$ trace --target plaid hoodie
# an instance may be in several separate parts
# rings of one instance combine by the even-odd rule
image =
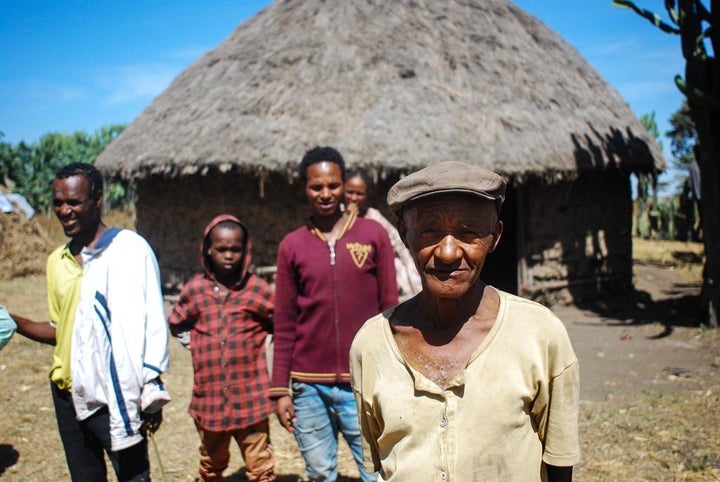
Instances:
[[[272,329],[273,294],[268,284],[261,278],[248,272],[251,260],[251,244],[246,226],[236,217],[227,214],[215,217],[205,229],[201,251],[201,264],[205,274],[195,276],[183,288],[179,298],[168,319],[172,333],[176,336],[189,330],[194,377],[192,396],[188,412],[203,429],[211,431],[228,431],[242,429],[268,418],[271,408],[268,396],[269,382],[264,341]],[[223,221],[235,221],[242,229],[245,241],[244,257],[239,278],[226,297],[220,296],[212,269],[212,262],[207,252],[210,230]]]

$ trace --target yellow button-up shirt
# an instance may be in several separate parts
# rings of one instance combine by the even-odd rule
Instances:
[[[578,433],[579,377],[578,363],[563,323],[548,309],[536,303],[498,291],[501,300],[497,319],[487,336],[470,357],[464,370],[457,375],[448,388],[443,389],[406,363],[396,343],[387,318],[381,314],[368,321],[355,337],[350,354],[352,383],[358,405],[366,469],[380,471],[382,481],[479,481],[541,481],[545,465],[574,466],[580,458]]]

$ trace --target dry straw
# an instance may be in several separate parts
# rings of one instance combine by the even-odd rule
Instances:
[[[98,158],[97,165],[111,175],[133,180],[151,175],[174,177],[216,169],[220,171],[293,171],[297,160],[309,146],[330,144],[339,148],[351,164],[361,164],[382,174],[388,170],[410,171],[441,159],[462,160],[486,167],[522,181],[528,174],[540,175],[549,181],[573,177],[580,170],[618,166],[629,172],[665,166],[658,146],[652,141],[625,102],[569,44],[531,15],[506,0],[398,0],[394,2],[299,0],[276,2],[243,24],[225,41],[187,68]]]

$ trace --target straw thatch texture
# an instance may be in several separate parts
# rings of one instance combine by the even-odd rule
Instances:
[[[239,27],[228,39],[185,70],[97,159],[97,164],[106,174],[127,179],[141,179],[152,175],[173,178],[214,168],[222,172],[293,171],[299,157],[310,146],[328,144],[338,147],[350,163],[371,166],[378,171],[404,171],[445,159],[463,160],[488,167],[521,181],[530,173],[550,179],[570,178],[583,170],[617,166],[626,171],[646,171],[664,167],[661,154],[623,100],[574,49],[536,19],[506,0],[394,0],[279,0]]]

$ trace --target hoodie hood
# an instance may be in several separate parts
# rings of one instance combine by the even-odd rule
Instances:
[[[201,263],[205,276],[210,279],[215,280],[212,262],[210,257],[207,252],[210,245],[210,233],[214,227],[223,222],[231,222],[236,224],[241,228],[243,235],[243,258],[240,270],[238,282],[233,288],[238,288],[243,286],[247,280],[249,267],[251,263],[251,243],[246,226],[235,216],[228,214],[221,214],[212,219],[209,224],[205,227],[203,238],[200,248],[201,252]]]

